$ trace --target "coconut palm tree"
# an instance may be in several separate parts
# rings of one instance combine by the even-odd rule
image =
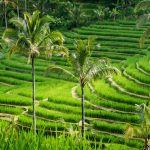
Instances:
[[[150,0],[144,0],[140,2],[136,5],[135,10],[135,12],[137,12],[141,10],[147,11],[147,13],[140,16],[137,23],[137,27],[140,27],[147,23],[149,20],[150,22],[150,14],[149,10],[150,4]],[[146,30],[142,35],[140,39],[140,46],[141,48],[144,44],[145,39],[149,37],[150,33],[150,28],[147,28]]]
[[[4,12],[5,24],[5,28],[9,27],[8,26],[7,12],[7,6],[9,5],[13,5],[11,6],[16,7],[16,5],[15,0],[0,0],[0,4],[1,2],[3,4]]]
[[[114,72],[117,73],[118,71],[116,68],[111,66],[107,60],[103,59],[98,60],[96,61],[92,61],[90,57],[91,55],[91,51],[94,45],[92,43],[93,40],[89,39],[87,40],[77,40],[75,43],[75,52],[70,54],[69,58],[68,59],[71,65],[72,69],[72,71],[69,71],[62,68],[58,66],[51,66],[48,68],[48,72],[50,69],[51,71],[56,69],[57,70],[61,70],[68,74],[78,81],[80,86],[81,92],[81,100],[82,118],[82,137],[84,137],[84,127],[85,122],[84,103],[84,89],[85,85],[89,85],[89,87],[92,87],[90,83],[95,79],[98,77],[102,77],[110,74]]]
[[[69,7],[67,9],[69,16],[69,17],[72,22],[72,24],[76,27],[80,25],[81,23],[81,21],[82,23],[84,19],[85,21],[85,13],[82,9],[82,5],[77,6],[76,3],[74,3]]]
[[[34,62],[36,57],[39,55],[41,50],[44,50],[47,55],[51,55],[52,53],[57,51],[57,53],[66,54],[67,52],[65,48],[63,46],[63,37],[61,33],[57,31],[50,32],[49,25],[53,20],[50,16],[46,16],[40,17],[40,13],[39,11],[35,11],[32,15],[26,12],[24,14],[24,18],[14,18],[10,19],[10,23],[14,24],[16,27],[20,29],[20,33],[17,29],[6,29],[4,32],[3,36],[3,40],[7,43],[10,48],[10,55],[15,52],[21,52],[21,50],[23,50],[23,54],[28,55],[28,62],[32,61],[31,62],[32,66],[32,91],[33,111],[33,130],[35,135],[36,133],[36,120],[35,101],[35,66]]]
[[[133,137],[143,138],[145,142],[144,143],[144,149],[147,150],[148,150],[148,139],[149,141],[148,137],[150,130],[150,110],[149,103],[145,104],[137,105],[138,110],[140,111],[141,117],[141,126],[139,127],[135,127],[129,124],[126,130],[125,134],[125,138],[126,140]]]

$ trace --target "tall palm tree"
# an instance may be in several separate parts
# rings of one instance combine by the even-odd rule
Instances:
[[[118,71],[116,68],[111,66],[107,60],[103,59],[98,60],[96,61],[92,61],[90,57],[91,55],[91,50],[93,47],[92,40],[90,39],[86,40],[77,40],[75,43],[75,52],[71,54],[70,55],[68,59],[71,65],[72,69],[72,71],[69,71],[62,68],[58,66],[51,66],[47,69],[50,70],[61,70],[68,74],[70,74],[77,82],[78,80],[81,90],[81,100],[82,118],[82,137],[84,137],[84,128],[85,121],[84,102],[84,88],[87,84],[91,87],[92,84],[90,84],[92,81],[98,77],[102,77],[110,74],[114,72],[117,73]]]
[[[137,27],[140,27],[147,23],[149,20],[150,22],[150,14],[149,10],[150,4],[150,0],[144,0],[140,2],[136,5],[135,10],[135,12],[137,12],[141,10],[147,11],[147,13],[140,16],[137,23]],[[149,29],[148,27],[142,35],[140,39],[140,46],[141,48],[144,44],[145,39],[149,37],[150,33],[150,26]]]
[[[46,16],[40,17],[40,13],[39,11],[35,11],[32,15],[26,12],[24,14],[24,18],[14,18],[10,19],[10,23],[14,24],[17,28],[20,28],[20,32],[16,29],[6,29],[4,32],[3,36],[3,40],[7,43],[10,48],[10,55],[15,52],[18,51],[20,52],[22,49],[24,54],[28,55],[28,62],[32,61],[31,62],[32,66],[32,91],[33,111],[33,129],[35,135],[36,133],[36,120],[35,101],[35,66],[34,62],[35,58],[39,55],[41,50],[45,50],[46,54],[51,55],[51,53],[58,51],[57,52],[57,53],[66,54],[67,52],[65,48],[63,46],[63,37],[61,33],[57,31],[50,32],[49,25],[53,20],[50,16]]]
[[[2,0],[0,1],[3,5],[4,9],[4,12],[5,24],[5,28],[9,27],[8,26],[7,12],[7,7],[8,5],[12,5],[14,8],[16,5],[15,0]]]
[[[144,149],[147,150],[148,150],[148,139],[149,141],[148,137],[150,130],[150,107],[148,103],[146,104],[137,105],[137,107],[141,114],[141,126],[139,127],[135,127],[129,124],[126,130],[125,134],[125,138],[128,139],[134,137],[143,138],[145,142],[144,143]]]

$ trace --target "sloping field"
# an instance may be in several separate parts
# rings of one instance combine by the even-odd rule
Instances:
[[[124,137],[123,136],[128,123],[139,126],[140,122],[140,116],[135,107],[135,104],[140,104],[145,103],[148,99],[150,87],[150,56],[146,47],[150,42],[147,40],[144,48],[139,48],[139,39],[146,26],[137,30],[134,22],[120,22],[115,23],[113,22],[105,22],[98,24],[94,24],[87,27],[83,27],[74,29],[72,31],[64,32],[65,38],[66,39],[65,44],[71,51],[75,51],[73,45],[74,39],[86,39],[89,37],[96,37],[97,48],[96,46],[92,54],[93,59],[105,57],[110,58],[113,64],[119,68],[122,72],[120,75],[115,75],[104,80],[97,80],[95,83],[95,92],[92,94],[86,86],[85,91],[85,107],[86,123],[88,123],[87,131],[87,135],[90,140],[96,139],[98,143],[101,138],[104,143],[109,143],[111,142],[121,144],[125,144],[132,148],[142,149],[143,141],[140,139],[133,139],[125,142]],[[46,77],[46,69],[50,63],[54,63],[68,69],[70,68],[65,59],[58,57],[54,57],[50,60],[41,55],[36,61],[36,102],[37,124],[38,128],[43,127],[44,126],[46,130],[61,131],[65,130],[67,133],[70,126],[71,127],[78,128],[81,118],[80,99],[80,90],[77,83],[76,83],[68,76],[64,75],[59,72],[52,72]],[[32,95],[31,91],[32,87],[31,81],[31,66],[27,62],[27,58],[24,56],[17,55],[9,59],[5,58],[0,61],[0,118],[3,119],[12,121],[13,120],[20,126],[31,127],[32,121],[32,103],[31,99]]]

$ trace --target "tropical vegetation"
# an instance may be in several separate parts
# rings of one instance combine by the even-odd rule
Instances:
[[[149,25],[149,0],[140,1],[118,0],[109,1],[104,0],[86,1],[82,0],[74,1],[57,0],[51,1],[47,0],[45,1],[15,0],[11,1],[7,0],[2,0],[0,3],[0,17],[1,15],[0,27],[0,121],[0,141],[0,149],[85,149],[123,150],[130,149],[135,150],[148,149],[149,145],[149,104],[150,78]]]

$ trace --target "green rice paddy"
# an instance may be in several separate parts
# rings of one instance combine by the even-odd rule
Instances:
[[[150,89],[150,52],[145,47],[150,44],[150,40],[147,40],[144,48],[139,48],[139,39],[146,26],[136,30],[135,22],[121,21],[114,22],[104,22],[94,24],[84,27],[76,28],[71,31],[64,32],[65,40],[65,45],[71,51],[75,50],[73,43],[74,39],[86,39],[89,37],[96,37],[96,44],[100,46],[95,48],[92,54],[92,59],[96,59],[105,57],[110,58],[111,62],[121,70],[121,74],[110,77],[117,86],[114,86],[107,77],[106,80],[97,80],[94,84],[95,90],[92,94],[86,86],[85,91],[85,118],[87,125],[87,134],[89,139],[99,142],[101,141],[107,145],[111,142],[114,143],[114,148],[118,144],[128,146],[124,149],[138,149],[140,150],[143,145],[143,140],[134,138],[128,141],[124,141],[124,133],[128,123],[138,126],[140,125],[140,118],[139,114],[135,108],[135,104],[141,104],[146,102],[148,98]],[[38,129],[40,129],[44,126],[46,130],[59,131],[67,132],[67,127],[72,126],[73,128],[78,127],[81,120],[80,97],[80,90],[78,84],[68,76],[57,72],[51,72],[47,77],[45,73],[49,64],[57,64],[65,68],[70,69],[67,61],[60,57],[54,57],[51,59],[47,59],[42,55],[35,61],[36,69],[36,102],[37,124]],[[27,57],[20,55],[15,55],[11,58],[6,57],[0,60],[0,118],[5,120],[14,121],[18,126],[31,128],[32,124],[32,103],[31,99],[32,95],[32,88],[31,83],[32,79],[31,74],[31,65],[27,63]]]

